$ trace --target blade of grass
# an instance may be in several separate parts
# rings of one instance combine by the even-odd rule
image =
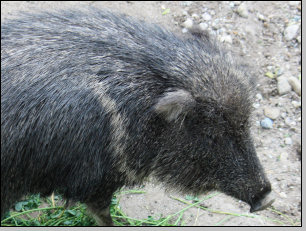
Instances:
[[[284,214],[279,211],[276,210],[272,208],[267,209],[269,210],[276,213],[280,215],[286,219],[290,222],[290,224],[294,226],[295,223],[291,218]]]
[[[182,212],[174,224],[176,226],[177,226],[181,219],[184,213],[185,212]]]
[[[213,226],[219,226],[223,223],[232,218],[232,216],[228,216],[224,218],[220,221]]]
[[[185,208],[171,215],[170,215],[163,221],[156,225],[158,225],[158,226],[165,222],[166,221],[167,221],[171,218],[189,209],[190,208],[195,206],[210,198],[211,198],[221,193],[214,193],[195,203],[191,204]],[[173,198],[172,196],[169,197]]]
[[[146,192],[145,191],[137,190],[127,190],[125,191],[120,191],[115,195],[119,195],[132,194],[145,194]]]
[[[234,216],[241,217],[256,218],[260,218],[266,220],[272,221],[278,223],[282,225],[285,225],[285,223],[281,221],[274,219],[269,218],[256,215],[242,214],[233,213],[220,211],[214,210],[198,205],[194,206],[210,212],[218,214],[222,214]],[[171,197],[171,198],[179,201],[186,204],[191,205],[191,203],[175,197]]]
[[[197,213],[197,215],[194,223],[193,226],[195,226],[197,222],[199,215],[200,208],[198,208]]]
[[[11,219],[25,214],[30,213],[37,211],[47,210],[58,209],[63,209],[63,207],[61,206],[57,206],[59,207],[54,207],[40,208],[28,210],[20,213],[15,214],[7,218],[2,220],[1,223],[5,223],[4,222]]]

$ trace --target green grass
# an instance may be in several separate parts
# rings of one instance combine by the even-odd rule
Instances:
[[[64,200],[59,196],[54,196],[54,199],[48,198],[42,198],[38,195],[33,195],[24,200],[15,204],[14,210],[7,213],[1,222],[1,226],[95,226],[96,224],[94,220],[86,211],[86,206],[82,204],[78,203],[68,209],[64,209]],[[207,208],[202,205],[204,201],[209,199],[218,195],[220,193],[214,193],[207,196],[200,200],[196,197],[186,196],[185,199],[170,197],[174,200],[178,201],[187,207],[167,216],[160,215],[154,216],[149,216],[145,219],[137,219],[126,215],[120,208],[120,199],[123,194],[142,194],[146,192],[138,190],[129,190],[127,191],[121,191],[115,194],[111,203],[110,210],[113,221],[116,226],[181,226],[185,224],[184,219],[184,213],[191,208],[198,208],[198,214],[200,210],[204,210],[209,213],[222,214],[225,216],[214,225],[219,226],[226,225],[226,221],[235,217],[245,217],[245,219],[260,219],[269,220],[280,226],[284,225],[289,226],[297,226],[301,224],[301,220],[294,220],[272,207],[268,209],[273,213],[278,216],[279,219],[273,219],[252,214],[239,214],[221,211],[218,211]],[[195,224],[198,217],[197,215],[195,219]]]

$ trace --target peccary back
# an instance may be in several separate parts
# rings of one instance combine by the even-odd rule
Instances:
[[[271,187],[258,160],[249,131],[249,119],[252,109],[254,79],[235,62],[231,56],[211,40],[207,34],[195,31],[184,39],[157,26],[138,21],[128,17],[94,9],[80,11],[46,12],[33,15],[25,14],[19,19],[4,22],[1,26],[1,217],[18,200],[25,194],[36,193],[48,195],[54,191],[61,193],[67,199],[86,203],[100,225],[112,225],[108,209],[112,195],[118,188],[142,183],[146,177],[153,176],[168,187],[187,193],[200,193],[215,189],[249,203],[254,211],[266,207],[267,203],[262,202]]]

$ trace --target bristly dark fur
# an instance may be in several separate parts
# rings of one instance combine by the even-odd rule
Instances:
[[[94,214],[99,224],[111,225],[108,208],[113,193],[122,186],[140,184],[147,176],[153,176],[168,186],[184,192],[200,193],[207,190],[216,189],[247,202],[252,205],[270,191],[270,185],[259,162],[249,132],[249,121],[255,84],[254,78],[233,60],[230,54],[222,49],[207,34],[194,30],[189,38],[181,38],[157,26],[138,21],[125,16],[92,9],[78,11],[66,11],[55,13],[25,14],[21,19],[4,22],[1,26],[1,218],[14,202],[26,194],[39,192],[46,195],[58,190],[68,200],[85,202]]]

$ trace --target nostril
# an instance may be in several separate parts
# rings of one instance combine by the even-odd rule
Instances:
[[[250,204],[251,205],[251,209],[250,212],[254,212],[257,211],[262,210],[270,206],[275,200],[271,193],[271,186],[269,183],[265,188],[261,188],[259,193],[256,193],[258,194],[251,196],[252,200]]]
[[[262,199],[271,192],[271,185],[269,184],[265,187],[260,189],[260,190],[257,194],[253,195],[252,196],[252,201],[256,203],[258,201]]]

